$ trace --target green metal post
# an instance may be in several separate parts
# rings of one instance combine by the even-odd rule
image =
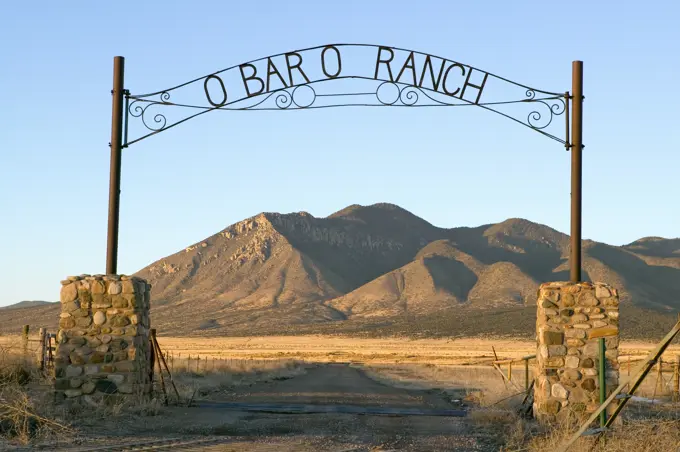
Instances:
[[[606,375],[605,338],[599,338],[599,398],[600,404],[604,403],[606,399]],[[600,414],[600,426],[605,427],[607,419],[606,416],[606,410],[602,410]]]

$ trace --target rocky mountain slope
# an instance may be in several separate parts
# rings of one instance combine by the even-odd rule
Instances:
[[[494,318],[494,311],[528,312],[534,303],[539,283],[568,279],[569,237],[551,228],[522,219],[512,219],[496,224],[448,229],[439,228],[391,203],[369,206],[352,205],[326,218],[316,218],[306,212],[287,214],[263,213],[235,224],[206,239],[149,265],[136,274],[152,283],[152,321],[161,333],[174,334],[264,334],[277,332],[358,331],[398,324],[406,319],[426,319],[461,318]],[[660,316],[680,310],[680,239],[645,238],[621,247],[584,240],[584,280],[607,282],[619,288],[623,305],[638,309],[653,309]],[[31,309],[51,310],[51,306]]]

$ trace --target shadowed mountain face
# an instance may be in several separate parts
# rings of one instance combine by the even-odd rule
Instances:
[[[377,325],[398,324],[404,319],[420,319],[427,324],[445,322],[446,318],[494,318],[492,309],[505,312],[526,312],[535,302],[539,283],[568,279],[569,237],[551,228],[522,219],[512,219],[496,224],[448,229],[439,228],[391,203],[368,206],[353,205],[324,218],[316,218],[305,212],[288,214],[264,213],[239,222],[210,237],[149,265],[136,274],[152,283],[152,322],[161,333],[215,335],[294,333],[326,330],[359,332]],[[680,309],[680,239],[645,238],[621,247],[584,240],[584,280],[608,282],[618,288],[623,302],[635,308],[671,312]],[[508,329],[503,321],[499,333]],[[525,318],[519,315],[507,319]]]

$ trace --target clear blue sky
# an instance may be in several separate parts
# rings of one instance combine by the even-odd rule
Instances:
[[[112,63],[113,55],[126,56],[126,88],[137,93],[160,90],[222,68],[275,53],[334,42],[359,42],[408,48],[450,58],[538,88],[561,92],[571,89],[571,60],[585,61],[583,237],[618,245],[651,235],[680,237],[678,121],[675,89],[680,79],[680,9],[674,1],[627,2],[465,1],[291,1],[244,2],[85,2],[10,2],[3,6],[0,34],[0,282],[0,306],[27,299],[57,300],[60,280],[72,274],[105,272]],[[119,273],[132,273],[233,223],[263,211],[291,212],[306,211],[321,218],[352,203],[394,202],[440,227],[473,226],[519,216],[569,233],[569,155],[560,144],[482,109],[345,108],[296,112],[214,112],[131,146],[123,154]]]

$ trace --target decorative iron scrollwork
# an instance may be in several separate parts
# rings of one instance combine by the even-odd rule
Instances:
[[[307,108],[313,105],[316,100],[317,96],[316,92],[312,86],[308,85],[302,85],[295,87],[292,93],[292,99],[294,104],[299,108]],[[304,97],[299,97],[305,94],[297,94],[297,93],[306,91],[311,94],[311,100],[305,102]],[[298,91],[302,88],[302,91]],[[296,99],[296,94],[298,95]]]
[[[552,123],[554,116],[562,115],[566,109],[566,105],[563,98],[554,98],[552,99],[537,100],[531,101],[535,104],[543,104],[547,109],[546,120],[543,119],[543,114],[539,111],[532,111],[527,117],[527,122],[531,128],[539,130],[545,129],[547,127]],[[541,122],[545,122],[542,126]],[[547,102],[552,100],[552,103]]]
[[[405,49],[367,45],[337,44],[310,48],[273,56],[231,67],[162,91],[141,95],[130,95],[126,116],[129,124],[131,118],[139,118],[148,132],[137,138],[126,142],[126,146],[212,110],[294,110],[351,106],[432,107],[477,106],[499,114],[564,144],[566,140],[548,131],[556,116],[562,115],[568,110],[564,93],[539,90],[451,60]],[[367,73],[343,73],[343,51],[377,52],[375,63]],[[203,102],[197,102],[195,96],[186,102],[171,102],[171,92],[188,91],[196,85],[201,89],[194,94],[203,97]],[[169,112],[194,110],[194,113],[169,120]],[[305,62],[318,53],[317,73],[313,75],[314,65],[305,66]],[[322,84],[329,87],[339,86],[338,90],[327,92],[315,89]],[[395,58],[400,51],[405,56],[399,70]],[[257,69],[266,63],[266,72]],[[356,83],[362,87],[351,88],[351,83]],[[523,105],[530,105],[528,113]],[[513,89],[523,90],[514,94]]]

